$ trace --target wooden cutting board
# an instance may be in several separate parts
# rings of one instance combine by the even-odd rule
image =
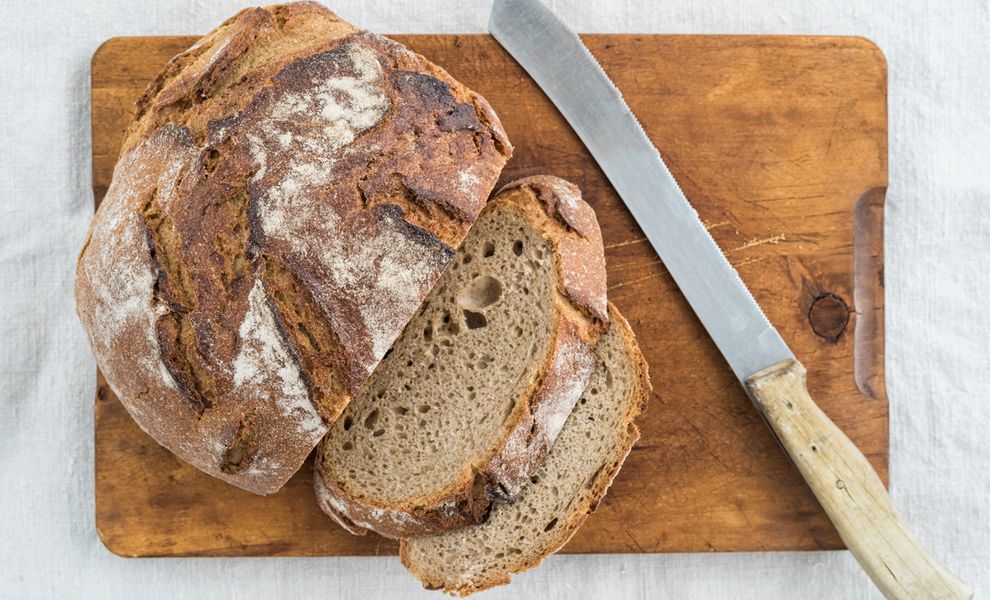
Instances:
[[[883,377],[883,204],[887,178],[886,63],[879,49],[860,38],[590,35],[583,38],[620,88],[717,241],[798,358],[808,367],[811,395],[862,450],[886,481],[889,413]],[[661,552],[835,549],[842,542],[761,420],[644,237],[586,150],[545,96],[506,53],[487,35],[395,36],[486,97],[500,116],[516,151],[502,176],[503,182],[538,173],[554,173],[578,184],[600,218],[606,246],[610,297],[630,319],[648,360],[656,393],[640,422],[643,434],[602,505],[564,550],[568,552]],[[351,537],[320,512],[312,496],[310,463],[273,497],[257,497],[200,473],[161,448],[138,428],[99,376],[95,420],[96,525],[108,549],[125,556],[200,555],[362,555],[395,553],[397,544],[374,535]],[[139,93],[170,57],[194,43],[194,37],[114,38],[99,48],[92,61],[93,183],[97,203],[108,186],[121,139]]]

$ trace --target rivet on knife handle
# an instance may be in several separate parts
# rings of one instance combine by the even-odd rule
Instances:
[[[933,560],[899,520],[885,489],[865,458],[812,401],[805,386],[805,371],[715,243],[614,84],[574,32],[537,0],[495,0],[488,27],[495,38],[521,65],[549,97],[581,139],[612,184],[740,382],[744,384],[836,526],[842,538],[885,595],[894,599],[971,597],[970,589]]]
[[[881,481],[862,453],[822,411],[810,397],[806,384],[806,370],[799,361],[783,361],[753,375],[744,383],[749,395],[776,435],[829,517],[847,546],[886,597],[898,599],[920,598],[969,599],[974,594],[970,588],[934,560],[910,532],[897,513]]]

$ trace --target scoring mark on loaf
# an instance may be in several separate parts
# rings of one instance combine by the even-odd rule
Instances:
[[[326,427],[310,400],[308,390],[301,373],[275,321],[262,281],[257,278],[248,296],[248,309],[239,329],[241,347],[233,365],[235,390],[249,385],[248,390],[239,390],[279,398],[278,407],[285,417],[296,424],[299,432],[316,440],[325,433]]]
[[[382,66],[375,51],[355,41],[328,52],[292,63],[274,78],[279,86],[268,98],[272,106],[259,112],[265,115],[246,137],[256,170],[251,182],[252,207],[262,246],[279,245],[303,278],[320,283],[313,294],[346,348],[354,349],[354,368],[362,381],[387,351],[452,253],[447,247],[405,221],[399,206],[383,204],[366,209],[333,184],[351,169],[352,144],[358,136],[381,123],[391,107]],[[377,151],[374,146],[362,148],[362,152]]]
[[[161,202],[169,202],[176,193],[180,175],[196,157],[196,152],[188,147],[181,128],[165,127],[120,159],[110,187],[94,221],[89,251],[82,256],[81,266],[94,297],[92,313],[87,320],[87,328],[95,354],[119,397],[132,397],[146,391],[138,385],[141,380],[155,382],[172,391],[179,387],[161,357],[155,322],[169,310],[153,295],[157,278],[152,258],[152,248],[143,217],[131,207],[144,204],[143,199],[154,193]],[[116,356],[115,345],[122,339],[131,340],[130,355],[126,360]],[[142,373],[116,377],[116,371],[126,372],[133,361]],[[128,407],[138,413],[143,409],[136,403]],[[158,168],[147,168],[148,163]]]

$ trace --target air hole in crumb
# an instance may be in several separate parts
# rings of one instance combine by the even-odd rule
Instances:
[[[481,313],[475,312],[465,309],[463,312],[466,324],[469,330],[484,328],[487,324],[487,318]]]
[[[373,429],[377,422],[379,415],[379,409],[373,409],[364,420],[364,427],[368,429]]]
[[[417,412],[424,414],[428,412],[429,412],[431,407],[428,405],[421,405],[417,407]]]
[[[473,259],[472,255],[468,254],[467,254],[463,257],[462,262],[464,264],[469,264]]]
[[[347,431],[352,427],[353,423],[353,418],[349,415],[344,417],[343,422],[343,428],[346,432]]]
[[[517,256],[522,256],[524,247],[522,240],[517,240],[513,245],[513,253]]]
[[[487,258],[493,256],[495,253],[495,248],[494,244],[490,242],[486,242],[483,247],[483,256]]]
[[[462,307],[474,311],[479,311],[487,307],[492,305],[500,299],[502,295],[502,284],[496,279],[490,276],[481,276],[470,283],[457,297],[457,303]]]
[[[351,441],[347,441],[342,444],[342,449],[346,451],[353,449],[353,445]]]
[[[428,326],[424,329],[423,334],[424,340],[428,341],[432,341],[433,335],[433,330],[431,326]]]
[[[539,481],[539,476],[535,475],[531,477],[530,480],[532,484],[537,484]]]
[[[398,415],[403,416],[407,414],[409,410],[407,407],[399,406],[395,407],[394,408],[394,413],[395,411]]]
[[[385,430],[383,429],[378,429],[373,432],[373,437],[378,437],[382,436],[385,432]]]

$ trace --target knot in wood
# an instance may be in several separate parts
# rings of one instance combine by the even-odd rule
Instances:
[[[832,293],[824,293],[817,297],[809,310],[808,317],[814,333],[832,343],[836,342],[844,331],[849,321],[849,308],[842,298]]]

